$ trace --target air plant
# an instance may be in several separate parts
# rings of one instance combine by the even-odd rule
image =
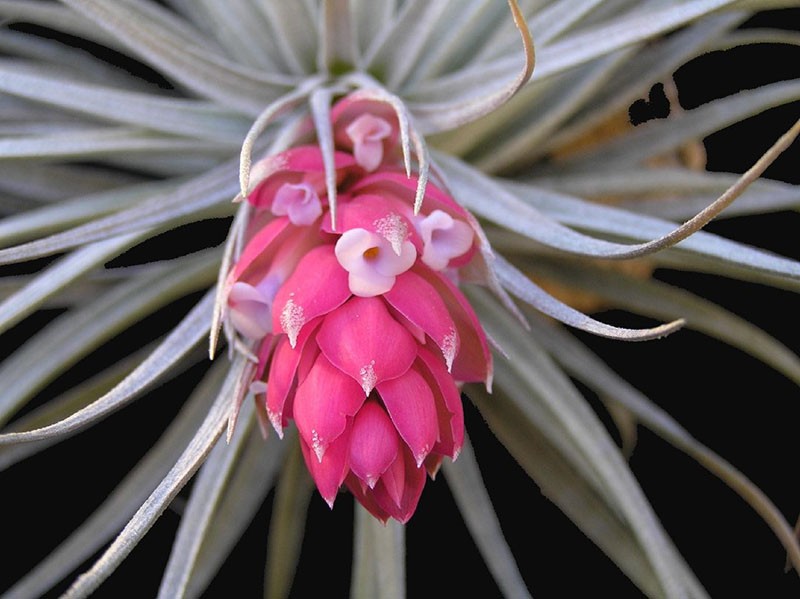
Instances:
[[[263,587],[266,597],[289,596],[301,556],[309,510],[354,527],[353,539],[336,537],[353,570],[339,581],[355,597],[400,597],[408,588],[406,544],[431,487],[449,489],[448,518],[456,508],[502,595],[516,598],[536,593],[536,578],[503,537],[510,526],[535,527],[496,515],[483,475],[489,467],[469,439],[485,424],[540,491],[647,597],[705,597],[709,593],[660,522],[628,463],[640,427],[658,435],[725,482],[770,529],[790,568],[800,569],[800,545],[786,515],[754,483],[607,364],[587,336],[636,345],[644,355],[661,338],[695,330],[750,355],[797,384],[800,361],[790,348],[724,307],[661,280],[654,273],[689,271],[796,292],[800,262],[701,230],[713,219],[796,209],[797,185],[760,178],[800,134],[800,120],[771,142],[741,175],[706,171],[699,140],[737,122],[800,98],[798,80],[779,81],[682,109],[672,77],[679,68],[706,53],[753,43],[797,43],[797,35],[773,29],[739,29],[755,11],[794,6],[791,1],[440,0],[198,0],[1,0],[0,224],[0,321],[7,350],[0,366],[0,464],[14,480],[56,480],[41,456],[87,446],[63,484],[49,486],[48,515],[27,524],[27,540],[88,493],[89,480],[120,468],[58,547],[34,547],[3,597],[87,596],[114,583],[115,572],[167,510],[180,517],[160,575],[159,597],[200,596],[212,583],[241,536],[265,524],[255,514],[270,510]],[[671,116],[633,127],[627,109],[660,82],[671,104]],[[4,501],[30,502],[36,485],[4,483]],[[116,422],[122,429],[100,446],[93,433]],[[611,307],[635,316],[634,320],[603,320]],[[144,405],[160,413],[125,419]]]

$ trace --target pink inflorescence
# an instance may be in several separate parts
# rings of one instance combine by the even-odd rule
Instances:
[[[257,347],[258,366],[253,391],[279,436],[292,418],[295,422],[306,463],[322,497],[331,505],[343,484],[377,519],[407,521],[415,510],[428,473],[433,477],[444,456],[456,458],[465,437],[459,383],[491,381],[492,361],[486,337],[470,305],[456,285],[482,259],[473,219],[436,184],[427,183],[422,212],[413,213],[418,178],[402,171],[397,118],[385,103],[348,97],[334,106],[331,115],[336,146],[337,215],[334,224],[328,202],[322,153],[316,145],[298,146],[257,164],[258,179],[248,200],[253,210],[244,248],[227,281],[227,318],[237,333]]]

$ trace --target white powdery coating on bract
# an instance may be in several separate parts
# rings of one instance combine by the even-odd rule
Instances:
[[[458,342],[458,335],[456,329],[452,329],[443,339],[441,349],[446,362],[448,372],[451,372],[453,363],[457,352]]]
[[[377,382],[377,376],[374,369],[375,360],[373,360],[369,363],[361,368],[359,373],[361,378],[361,385],[367,397],[370,393],[374,388]]]
[[[403,243],[408,236],[408,227],[406,223],[398,213],[391,213],[380,219],[376,220],[373,224],[377,233],[386,239],[391,244],[392,248],[396,255],[400,256],[402,249]]]
[[[283,439],[284,434],[282,424],[282,415],[272,410],[267,409],[267,415],[269,420],[277,434],[280,439]]]
[[[290,296],[281,312],[280,319],[282,330],[287,334],[292,348],[296,347],[297,338],[305,322],[304,311],[302,307],[294,303],[293,299]]]
[[[325,448],[321,444],[318,433],[314,428],[311,432],[312,436],[312,448],[319,462],[321,463],[325,452]]]

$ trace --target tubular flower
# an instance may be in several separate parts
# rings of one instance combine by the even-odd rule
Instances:
[[[420,178],[407,176],[398,169],[396,148],[382,145],[386,139],[397,141],[397,123],[387,116],[380,103],[353,102],[346,97],[332,110],[333,126],[340,150],[335,155],[338,215],[334,224],[324,182],[322,153],[315,145],[297,147],[267,158],[253,168],[260,175],[247,199],[253,211],[245,245],[227,280],[227,318],[239,335],[254,344],[258,362],[252,389],[267,419],[281,437],[290,420],[296,424],[305,461],[322,497],[332,507],[339,488],[344,484],[374,517],[406,522],[414,512],[428,474],[434,476],[445,456],[456,459],[465,438],[459,383],[491,381],[492,362],[486,337],[472,308],[457,287],[461,275],[482,259],[471,217],[438,185],[427,183],[422,212],[414,215],[414,201]]]

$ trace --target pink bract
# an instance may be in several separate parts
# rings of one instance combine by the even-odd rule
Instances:
[[[433,181],[428,183],[421,213],[415,216],[413,207],[418,180],[400,171],[399,124],[391,107],[364,94],[354,94],[334,105],[331,114],[336,146],[337,226],[332,225],[321,149],[313,145],[299,146],[259,162],[254,169],[252,191],[247,199],[253,211],[241,253],[226,282],[227,318],[258,360],[255,382],[250,387],[279,436],[294,421],[305,462],[323,499],[332,507],[343,485],[377,519],[407,521],[414,513],[428,475],[434,476],[445,456],[455,460],[464,442],[464,419],[459,386],[465,382],[491,382],[492,360],[486,337],[471,306],[458,288],[461,268],[484,271],[476,221]]]

